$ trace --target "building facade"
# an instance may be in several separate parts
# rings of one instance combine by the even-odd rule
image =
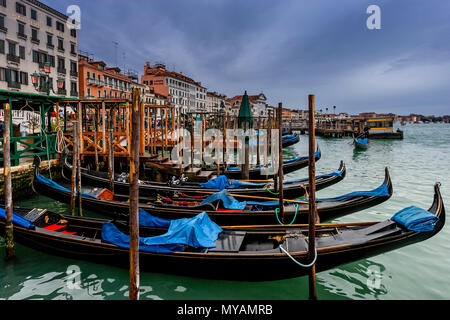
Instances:
[[[0,89],[5,90],[45,94],[61,96],[78,97],[78,34],[76,29],[67,24],[68,17],[36,0],[23,0],[19,1],[9,0],[0,0]],[[35,75],[37,80],[36,87],[32,82],[31,75]]]
[[[262,93],[256,95],[250,95],[248,96],[253,117],[268,117],[268,109],[267,100],[266,96]],[[242,101],[243,95],[239,95],[225,100],[231,105],[231,114],[236,116],[238,115],[240,106]]]
[[[206,101],[206,112],[212,112],[214,113],[219,112],[220,107],[222,104],[225,105],[226,95],[217,93],[218,92],[207,92]]]
[[[107,67],[106,63],[102,61],[95,61],[87,55],[79,54],[78,68],[79,72],[79,97],[86,99],[131,99],[132,93],[132,86],[133,80],[121,72],[120,68],[116,67]]]
[[[153,67],[148,61],[144,67],[144,73],[141,78],[141,83],[148,85],[151,90],[156,94],[157,94],[169,97],[170,104],[183,111],[184,112],[206,111],[206,106],[207,92],[206,88],[201,85],[201,82],[197,82],[181,73],[170,71],[167,70],[164,64],[157,63]]]

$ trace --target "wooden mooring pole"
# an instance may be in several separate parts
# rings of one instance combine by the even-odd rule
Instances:
[[[114,115],[115,117],[114,112],[113,106],[110,110],[109,115],[109,119],[108,124],[109,122],[108,135],[108,169],[109,183],[110,191],[114,193]]]
[[[282,135],[282,105],[281,101],[278,105],[278,153],[279,159],[278,163],[278,167],[279,195],[279,207],[281,219],[281,221],[284,225],[284,205],[283,182],[283,158]]]
[[[130,254],[130,267],[129,271],[130,275],[129,290],[129,300],[139,300],[139,218],[138,214],[139,206],[139,186],[138,182],[139,176],[139,161],[140,135],[140,113],[141,111],[139,107],[140,103],[140,92],[138,88],[134,88],[131,109],[131,142],[130,149],[131,153],[129,178],[130,182],[130,210],[129,214]]]
[[[78,148],[78,120],[73,120],[72,123],[72,136],[73,140],[72,151],[72,164],[71,185],[71,190],[70,209],[70,213],[73,217],[75,208],[76,190],[77,190],[76,185],[77,162],[78,156],[77,157]],[[75,117],[76,119],[79,117]]]
[[[12,260],[15,256],[15,251],[13,233],[13,208],[12,191],[11,168],[10,144],[11,130],[11,107],[10,103],[6,103],[4,110],[4,119],[3,142],[3,152],[4,174],[4,181],[5,185],[4,189],[5,195],[5,245],[6,253],[5,260]]]
[[[316,213],[315,190],[315,112],[314,95],[308,95],[309,109],[309,221],[308,244],[308,260],[311,261],[315,258],[315,233]],[[315,264],[313,264],[310,270],[309,279],[309,300],[317,300],[316,287],[316,279]]]
[[[77,135],[78,142],[77,159],[76,178],[77,184],[77,189],[78,209],[78,216],[82,217],[82,203],[81,180],[81,158],[83,150],[83,135],[82,116],[83,118],[82,106],[81,102],[79,102],[77,107],[79,111],[78,114],[78,121],[77,126],[78,124]]]

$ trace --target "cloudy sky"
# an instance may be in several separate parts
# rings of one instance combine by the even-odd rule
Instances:
[[[242,94],[245,89],[251,94],[264,93],[272,106],[283,101],[283,106],[291,108],[306,108],[308,94],[316,94],[316,109],[337,106],[337,112],[393,112],[399,114],[420,113],[430,115],[450,114],[450,1],[432,0],[369,0],[319,0],[313,1],[235,0],[42,0],[48,5],[64,13],[69,5],[79,5],[81,12],[80,49],[93,54],[95,59],[127,69],[133,69],[142,75],[145,62],[164,62],[169,69],[181,72],[200,82],[211,91],[217,91],[230,96]],[[381,30],[369,30],[366,25],[369,15],[365,10],[373,3],[381,8]],[[117,50],[113,41],[118,42]]]

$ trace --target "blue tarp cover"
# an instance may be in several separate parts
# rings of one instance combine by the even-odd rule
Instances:
[[[263,187],[268,183],[264,182],[260,183],[237,180],[229,181],[225,175],[220,175],[220,176],[210,180],[205,183],[200,183],[200,187],[201,186],[208,189],[218,189],[216,190],[232,189],[244,187],[257,186]],[[322,178],[334,176],[341,176],[342,172],[340,170],[327,174],[316,176],[316,178]],[[283,182],[283,184],[292,184],[292,183],[308,181],[309,178],[305,178],[301,179],[289,180]]]
[[[411,206],[401,210],[394,215],[391,220],[396,222],[409,230],[417,232],[429,231],[433,230],[435,225],[439,220],[439,218],[431,213],[421,208],[415,206]]]
[[[229,191],[225,189],[210,196],[203,200],[201,204],[212,203],[218,200],[222,201],[222,204],[224,208],[232,210],[243,210],[248,205],[252,205],[269,206],[271,207],[279,205],[279,200],[258,202],[259,201],[243,201],[241,202],[235,199],[233,196],[229,195]]]
[[[13,220],[13,224],[16,225],[29,229],[29,228],[33,228],[34,226],[30,221],[17,214],[13,213],[12,216]],[[1,219],[6,221],[6,214],[5,209],[1,208],[0,209],[0,217]]]
[[[178,251],[184,251],[186,245],[197,248],[211,248],[216,246],[215,243],[219,234],[222,230],[218,225],[211,221],[206,212],[202,212],[194,217],[174,220],[170,220],[170,225],[167,233],[158,236],[150,237],[139,237],[139,250],[142,251],[156,253],[166,253]],[[104,223],[102,230],[102,240],[109,243],[125,248],[129,248],[130,241],[129,236],[123,233],[112,223]]]
[[[144,210],[143,209],[139,209],[139,225],[142,226],[146,227],[163,228],[169,228],[171,221],[171,220],[164,219],[153,216]]]
[[[366,138],[362,139],[357,139],[356,141],[357,143],[366,144],[368,143],[368,139]]]
[[[344,200],[352,197],[359,196],[375,196],[379,197],[384,196],[388,196],[389,194],[388,188],[386,184],[383,183],[383,184],[378,187],[378,188],[368,191],[358,191],[346,194],[338,197],[332,198],[321,199],[317,199],[318,202],[322,202],[327,201],[327,202]]]
[[[35,177],[35,181],[44,184],[53,188],[56,189],[69,193],[73,192],[72,191],[60,185],[52,180],[47,178],[40,174]],[[84,193],[82,193],[82,196],[85,197],[96,199],[98,199],[98,198],[90,194]]]

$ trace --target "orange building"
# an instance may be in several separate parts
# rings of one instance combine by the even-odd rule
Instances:
[[[85,99],[107,99],[122,98],[131,99],[132,91],[132,79],[121,73],[120,67],[107,67],[103,61],[94,61],[85,55],[79,54],[78,62],[79,76],[79,97]]]

